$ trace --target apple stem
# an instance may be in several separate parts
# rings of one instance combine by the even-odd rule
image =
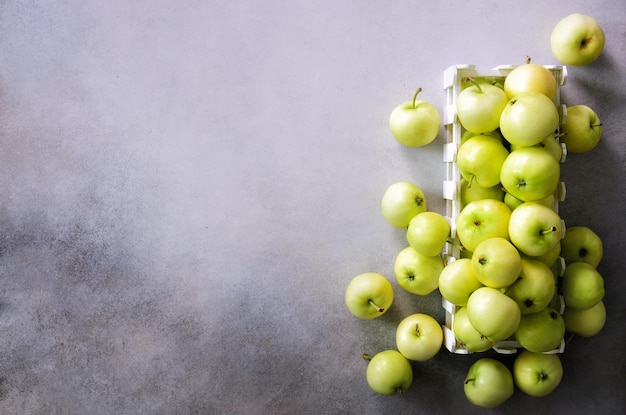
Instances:
[[[420,336],[419,325],[419,323],[416,323],[415,328],[415,332],[418,337]]]
[[[418,94],[422,91],[422,89],[420,86],[415,93],[412,102],[412,107],[415,108],[415,105]]]
[[[364,360],[368,360],[368,361],[372,360],[372,358],[369,354],[364,352],[362,355],[362,356]]]
[[[594,127],[598,127],[604,125],[601,123],[597,124],[592,124],[589,126]]]
[[[551,228],[546,230],[542,230],[541,233],[543,235],[553,232],[554,232],[558,229],[554,226],[552,227]]]
[[[371,305],[379,311],[377,312],[381,312],[381,314],[384,310],[384,308],[382,307],[380,307],[371,300],[368,301],[370,305]]]
[[[472,187],[472,184],[475,178],[475,175],[472,175],[470,181],[468,183],[467,187],[468,189]]]
[[[479,93],[483,93],[482,89],[480,86],[480,84],[471,77],[468,77],[464,79],[467,82],[471,82],[477,88]]]
[[[526,56],[526,64],[530,64],[531,62],[531,58],[530,56]]]
[[[464,383],[467,384],[471,382],[475,381],[475,378],[469,378],[465,380]]]

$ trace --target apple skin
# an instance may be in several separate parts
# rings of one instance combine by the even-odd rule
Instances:
[[[456,311],[452,325],[453,330],[457,344],[461,347],[471,352],[483,352],[488,350],[494,346],[496,342],[487,338],[475,329],[470,323],[467,311],[467,307],[459,307]]]
[[[467,258],[460,258],[447,264],[441,272],[439,276],[439,290],[442,296],[451,303],[460,306],[465,306],[471,293],[484,285],[476,278],[472,269],[471,259]]]
[[[467,308],[469,321],[474,328],[489,339],[497,342],[508,338],[514,334],[518,326],[521,319],[521,311],[517,303],[511,298],[498,289],[489,287],[481,287],[473,292],[468,299]]]
[[[401,394],[411,386],[413,379],[413,369],[409,360],[396,350],[385,350],[374,355],[369,361],[366,372],[366,378],[371,389],[380,394],[392,396]]]
[[[560,255],[561,247],[560,243],[557,243],[554,247],[546,253],[542,255],[536,256],[530,256],[521,252],[522,258],[525,258],[538,260],[543,263],[549,267],[552,267],[556,262]]]
[[[475,183],[471,184],[465,179],[462,179],[459,186],[460,192],[460,197],[459,197],[461,209],[462,209],[469,203],[476,200],[487,199],[493,199],[503,201],[505,196],[505,192],[500,184],[486,188],[480,186]]]
[[[567,152],[574,153],[585,153],[595,148],[598,144],[602,135],[602,123],[600,119],[593,109],[585,105],[576,105],[567,107],[567,116],[561,130],[564,134],[560,140],[566,144]]]
[[[582,337],[590,337],[594,336],[600,332],[606,323],[606,310],[604,302],[600,301],[595,305],[590,308],[583,310],[577,310],[566,306],[563,316],[565,324],[566,331]]]
[[[564,237],[561,241],[561,255],[567,264],[575,262],[585,262],[597,268],[603,256],[603,244],[601,238],[592,230],[588,227],[584,226],[567,227]]]
[[[511,152],[501,166],[500,175],[500,181],[507,192],[519,199],[525,201],[536,201],[547,198],[555,193],[558,187],[560,179],[560,165],[548,151],[542,148],[533,146],[519,148]]]
[[[408,226],[406,236],[409,245],[421,254],[427,256],[432,256],[439,255],[442,251],[447,240],[450,234],[451,229],[450,224],[444,216],[436,212],[429,211],[420,213],[411,219]]]
[[[555,211],[541,204],[534,202],[524,202],[523,204],[514,209],[510,216],[509,225],[509,234],[510,240],[518,250],[527,255],[532,256],[541,256],[547,254],[560,242],[563,231],[561,218]]]
[[[392,286],[388,279],[381,274],[372,272],[368,272],[356,276],[351,280],[346,289],[345,296],[345,302],[350,312],[356,317],[366,320],[370,320],[378,317],[385,313],[393,303],[394,295]]]
[[[396,257],[394,265],[394,270],[399,286],[405,290],[413,294],[424,296],[430,294],[438,288],[439,277],[444,267],[442,256],[426,256],[421,254],[410,246],[401,250]]]
[[[534,313],[522,315],[519,325],[515,333],[515,338],[524,349],[534,352],[548,352],[559,347],[564,336],[565,332],[565,325],[563,317],[555,310],[551,307],[547,307],[542,310]]]
[[[547,96],[550,100],[554,101],[556,96],[557,86],[556,79],[548,69],[540,65],[532,63],[527,63],[522,65],[517,66],[509,73],[505,79],[503,87],[508,99],[512,99],[521,94],[527,92],[536,92]]]
[[[553,299],[556,291],[556,279],[551,269],[544,263],[535,259],[521,258],[521,271],[518,279],[506,288],[505,294],[512,298],[519,305],[522,315],[538,312],[549,306]]]
[[[409,147],[419,147],[424,146],[432,142],[438,135],[440,128],[440,117],[438,111],[430,102],[423,100],[417,100],[417,96],[421,91],[421,87],[415,94],[412,101],[408,101],[401,104],[394,108],[390,115],[389,122],[389,129],[395,139],[402,144]]]
[[[384,193],[381,202],[381,211],[385,220],[394,227],[406,229],[411,219],[418,214],[427,211],[427,204],[425,195],[421,188],[413,183],[404,181],[391,184]]]
[[[457,115],[461,124],[465,129],[474,133],[486,133],[496,130],[499,126],[499,122],[501,113],[508,101],[507,96],[502,89],[490,84],[477,82],[473,85],[463,89],[457,97],[456,102]]]
[[[555,57],[562,63],[566,65],[579,66],[587,65],[595,61],[601,54],[604,48],[605,42],[605,34],[603,30],[596,20],[590,16],[574,13],[565,17],[558,22],[553,29],[550,36],[550,41],[551,49]]]
[[[560,357],[556,354],[537,353],[524,350],[515,359],[512,372],[515,384],[521,391],[530,396],[537,397],[543,397],[548,395],[554,391],[562,381],[563,375],[563,367]]]
[[[508,101],[507,105],[502,112],[500,120],[500,132],[507,141],[513,145],[526,147],[538,144],[551,134],[558,128],[560,120],[558,110],[553,101],[544,94],[536,92],[526,92],[518,95]]]
[[[557,134],[551,134],[539,143],[534,146],[539,147],[544,149],[550,153],[554,157],[557,162],[561,162],[563,155],[563,150],[560,139],[557,139]],[[510,145],[510,151],[514,151],[524,146]]]
[[[483,285],[495,288],[503,288],[507,287],[517,280],[520,274],[522,267],[522,261],[519,252],[509,240],[499,237],[487,239],[478,244],[473,253],[471,260],[471,264],[474,275]]]
[[[456,224],[457,235],[464,248],[468,251],[473,252],[477,245],[484,240],[493,237],[501,237],[509,240],[509,221],[512,213],[510,209],[501,201],[493,199],[484,199],[471,202],[464,207],[459,213],[457,217]]]
[[[457,164],[459,171],[464,179],[468,181],[471,186],[474,182],[480,186],[486,188],[495,186],[500,183],[500,172],[502,164],[510,153],[498,139],[488,135],[475,135],[460,145],[456,157]]]
[[[604,298],[605,292],[604,280],[601,274],[590,264],[583,262],[575,262],[567,265],[563,274],[562,283],[562,292],[566,307],[573,309],[583,310],[593,307]]]
[[[425,361],[434,357],[439,351],[443,343],[443,330],[441,326],[432,316],[422,313],[415,313],[404,318],[397,327],[396,332],[396,344],[399,352],[409,360],[418,361]]]
[[[506,193],[503,200],[506,205],[513,211],[515,208],[524,203],[524,201],[517,198],[510,193]],[[555,199],[554,195],[550,195],[544,199],[536,200],[535,202],[543,205],[552,209],[555,205]]]
[[[512,374],[508,367],[501,362],[492,358],[481,358],[474,362],[468,371],[464,383],[464,392],[468,400],[475,405],[484,408],[495,408],[513,396],[514,390],[514,382]]]

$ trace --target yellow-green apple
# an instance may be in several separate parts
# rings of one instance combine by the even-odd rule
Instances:
[[[565,331],[565,324],[562,316],[552,307],[549,306],[537,312],[528,314],[523,314],[515,334],[515,338],[524,349],[534,352],[542,353],[551,351],[559,347],[564,337]]]
[[[556,134],[552,133],[539,143],[534,146],[540,147],[546,150],[554,157],[557,162],[561,162],[563,157],[563,149],[561,143],[560,138],[563,137],[563,133]],[[517,150],[523,146],[510,145],[510,151]]]
[[[603,244],[601,239],[593,230],[586,226],[574,226],[566,229],[565,234],[561,242],[561,255],[567,264],[575,262],[586,262],[594,267],[598,266],[603,256]]]
[[[500,120],[500,131],[504,138],[510,143],[517,146],[533,146],[538,144],[555,131],[559,125],[559,114],[556,106],[554,102],[544,94],[536,92],[526,92],[518,95],[508,101],[507,105],[502,112]]]
[[[464,392],[468,400],[474,405],[485,408],[493,408],[498,406],[510,398],[514,393],[514,380],[511,372],[505,364],[492,358],[484,357],[474,362],[469,369],[464,382]]]
[[[481,133],[477,134],[470,131],[466,131],[462,134],[460,144],[462,144],[470,138],[471,138],[477,135],[485,135],[490,136],[497,139],[501,142],[503,142],[503,138],[499,131],[500,130],[493,130],[495,131]]]
[[[501,167],[500,174],[500,180],[506,192],[511,194],[517,198],[524,201],[535,201],[543,199],[555,193],[558,187],[560,178],[560,165],[548,151],[542,148],[536,147],[523,147],[511,152],[505,160]]]
[[[530,256],[521,252],[522,258],[534,259],[540,261],[549,267],[552,267],[556,262],[560,255],[561,248],[561,244],[557,243],[550,251],[543,255],[535,256]]]
[[[494,131],[499,127],[499,122],[501,113],[508,101],[507,96],[502,89],[490,84],[474,82],[473,85],[462,90],[456,98],[456,108],[458,118],[461,124],[465,129],[474,133],[482,133]]]
[[[487,338],[472,326],[468,318],[467,307],[459,307],[456,311],[452,325],[453,330],[457,344],[468,351],[473,352],[483,352],[488,350],[494,346],[496,342]]]
[[[590,308],[582,310],[574,309],[566,306],[563,315],[566,331],[573,333],[582,337],[590,337],[594,336],[600,332],[606,323],[606,310],[604,302],[600,301],[595,305]]]
[[[451,229],[450,224],[444,216],[436,212],[429,211],[420,213],[411,219],[407,228],[406,237],[410,246],[423,255],[428,256],[434,256],[441,253],[450,234]]]
[[[385,313],[392,304],[394,298],[393,287],[387,278],[381,274],[373,272],[368,272],[357,275],[351,280],[346,289],[345,296],[345,302],[350,312],[356,317],[366,320],[370,320],[378,317]]]
[[[415,361],[425,361],[430,359],[438,353],[443,343],[443,331],[441,325],[430,315],[423,313],[415,313],[404,318],[398,325],[396,331],[396,344],[398,351],[408,359]]]
[[[594,110],[585,105],[574,105],[567,108],[567,116],[564,124],[561,128],[563,135],[560,140],[565,143],[568,152],[573,153],[584,153],[589,151],[596,147],[601,138],[602,132],[602,122]]]
[[[460,258],[447,264],[441,272],[439,278],[439,289],[441,296],[450,302],[458,306],[465,306],[471,293],[483,285],[476,278],[472,270],[471,259],[467,258]]]
[[[474,328],[489,339],[497,342],[508,338],[514,334],[519,324],[521,317],[521,310],[517,303],[511,298],[498,289],[489,287],[481,287],[474,291],[470,296],[468,300],[467,306],[468,317],[471,324]]]
[[[537,397],[543,397],[548,395],[556,389],[562,381],[563,375],[563,368],[562,363],[558,354],[543,353],[539,353],[523,350],[514,360],[512,372],[515,384],[521,391],[530,396]]]
[[[522,262],[518,249],[508,240],[501,237],[489,238],[479,243],[474,250],[471,260],[471,266],[475,277],[482,284],[488,287],[499,288],[503,288],[507,287],[517,280],[520,274],[522,267]]]
[[[487,199],[493,199],[503,201],[504,199],[505,193],[502,187],[499,183],[494,186],[486,188],[480,186],[475,183],[471,184],[465,179],[461,179],[459,187],[459,197],[461,209],[462,209],[469,203],[476,200]]]
[[[517,280],[506,288],[505,294],[512,298],[518,304],[523,315],[538,312],[549,306],[553,298],[556,291],[556,280],[552,271],[547,265],[540,261],[535,259],[521,258],[521,271]]]
[[[422,88],[418,88],[412,100],[403,103],[394,108],[390,115],[389,122],[389,127],[392,134],[395,139],[402,144],[409,147],[419,147],[424,146],[432,142],[438,135],[440,128],[440,117],[437,109],[429,102],[425,100],[418,100],[417,97]]]
[[[385,395],[398,395],[404,392],[411,386],[413,379],[413,369],[410,361],[399,352],[395,350],[386,350],[378,353],[371,357],[365,353],[363,357],[369,361],[366,372],[366,378],[371,389],[380,394]]]
[[[524,201],[517,198],[510,193],[506,193],[503,200],[506,205],[512,210],[513,210],[524,202]],[[555,204],[555,198],[553,194],[552,194],[545,198],[535,201],[535,202],[546,206],[550,208],[554,208]]]
[[[579,310],[591,308],[603,299],[605,294],[605,288],[604,279],[600,273],[591,265],[585,262],[575,262],[567,265],[562,278],[562,292],[566,307]]]
[[[493,237],[501,237],[509,240],[509,222],[511,215],[511,210],[501,201],[493,199],[482,199],[467,204],[459,213],[456,220],[456,225],[457,235],[464,248],[468,251],[473,252],[477,245],[484,240]]]
[[[543,94],[553,101],[555,100],[557,88],[557,83],[555,78],[551,72],[545,67],[541,65],[529,62],[525,64],[517,66],[506,76],[503,87],[508,99],[512,99],[526,92],[534,92]]]
[[[427,204],[425,195],[421,188],[415,184],[410,182],[403,181],[391,184],[384,193],[381,202],[381,209],[382,215],[386,221],[394,227],[406,229],[411,219],[418,214],[427,211]]]
[[[567,16],[560,20],[554,27],[550,36],[550,41],[551,49],[555,57],[562,63],[566,65],[579,66],[583,66],[594,62],[600,55],[604,49],[605,41],[605,33],[599,24],[593,17],[576,13]]]
[[[560,216],[552,209],[546,206],[536,202],[525,202],[511,212],[508,229],[510,240],[517,249],[529,256],[539,256],[547,254],[560,242],[563,232],[563,225]]]
[[[500,183],[500,170],[502,165],[509,154],[509,152],[502,143],[492,136],[484,135],[477,135],[472,137],[460,145],[456,157],[457,166],[462,177],[468,181],[470,186],[476,183],[480,186],[485,188],[495,186]]]
[[[399,285],[408,292],[419,295],[425,295],[429,294],[438,288],[438,282],[439,276],[444,267],[443,260],[440,255],[430,256],[425,256],[409,246],[403,249],[397,254],[394,266],[394,271]]]

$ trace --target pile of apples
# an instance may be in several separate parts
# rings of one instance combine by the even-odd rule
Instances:
[[[592,150],[599,142],[602,130],[600,119],[590,107],[582,105],[558,108],[558,82],[549,68],[528,61],[500,77],[484,76],[462,79],[460,92],[453,100],[455,119],[464,134],[455,146],[454,163],[458,173],[455,212],[447,216],[428,210],[426,197],[419,186],[408,181],[395,183],[388,187],[381,199],[381,214],[389,224],[406,232],[407,246],[396,255],[394,269],[397,284],[404,290],[419,297],[438,291],[453,313],[448,329],[453,333],[455,347],[467,353],[481,353],[504,343],[516,345],[512,353],[519,352],[511,368],[495,358],[481,357],[470,367],[462,385],[470,403],[483,407],[496,407],[512,396],[516,387],[530,396],[546,396],[560,384],[563,374],[559,353],[563,353],[566,334],[588,337],[597,334],[604,326],[606,319],[604,279],[597,269],[604,253],[601,238],[587,226],[566,227],[558,212],[558,203],[563,200],[564,186],[560,179],[560,166],[567,152],[582,153]],[[368,361],[366,379],[371,388],[378,393],[392,395],[405,391],[413,381],[412,361],[423,361],[433,358],[444,344],[445,327],[429,314],[415,313],[398,322],[395,349],[364,356]],[[390,115],[390,132],[403,145],[417,147],[428,144],[436,138],[440,125],[439,113],[428,101],[418,100],[419,88],[411,100],[395,108]],[[390,281],[380,273],[368,272],[355,276],[346,287],[345,302],[350,312],[361,319],[372,320],[384,314],[394,302],[394,290]],[[553,30],[553,38],[561,41],[573,37],[570,26],[586,28],[584,40],[588,49],[581,53],[579,65],[590,63],[588,54],[590,41],[604,43],[604,34],[595,21],[586,16],[572,15],[562,20]],[[563,47],[553,41],[556,57],[563,61]]]

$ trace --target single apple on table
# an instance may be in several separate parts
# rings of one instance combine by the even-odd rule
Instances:
[[[495,237],[486,239],[477,245],[473,252],[471,260],[472,270],[476,279],[485,286],[495,288],[503,288],[507,287],[517,280],[520,274],[522,267],[522,261],[518,250],[509,240],[499,237]]]
[[[565,143],[568,152],[573,153],[585,153],[595,148],[598,144],[601,138],[602,132],[602,122],[594,110],[584,104],[567,107],[567,116],[564,124],[561,128],[563,135],[560,140]]]
[[[394,108],[390,115],[389,122],[389,127],[392,134],[395,139],[402,144],[409,147],[419,147],[424,146],[432,142],[438,135],[440,128],[440,117],[437,109],[429,102],[425,100],[418,100],[417,98],[422,89],[418,88],[412,100],[401,104]]]
[[[467,258],[460,258],[445,265],[439,276],[439,289],[441,296],[454,305],[465,306],[471,293],[484,285],[476,278],[472,269],[471,259]]]
[[[500,120],[500,131],[504,138],[510,143],[517,146],[533,146],[538,144],[551,134],[558,128],[560,120],[558,109],[553,101],[544,94],[537,92],[524,92],[509,100],[506,107],[502,112]]]
[[[418,214],[427,211],[427,204],[425,195],[421,188],[413,183],[404,181],[393,183],[388,187],[383,195],[381,202],[381,211],[385,220],[394,227],[406,229],[411,219]]]
[[[505,293],[510,297],[519,305],[522,315],[533,313],[543,310],[550,305],[554,297],[556,290],[556,280],[553,272],[546,264],[536,259],[521,258],[521,271],[517,280],[506,288]]]
[[[566,331],[582,337],[590,337],[594,336],[600,332],[606,323],[606,308],[604,302],[600,301],[595,305],[590,308],[582,310],[574,309],[566,306],[563,315]]]
[[[371,389],[380,394],[387,395],[398,395],[404,392],[411,386],[413,379],[413,369],[409,360],[396,350],[386,350],[375,354],[372,358],[367,354],[363,354],[363,358],[369,361],[366,372],[366,378]]]
[[[471,324],[475,329],[489,339],[497,342],[508,338],[514,334],[519,324],[521,317],[521,310],[517,303],[511,298],[498,289],[489,287],[481,287],[474,291],[470,296],[468,300],[467,306],[468,317]]]
[[[557,83],[555,78],[551,72],[544,66],[530,62],[530,58],[527,58],[527,63],[517,66],[511,70],[505,79],[503,87],[506,94],[509,100],[527,92],[532,92],[541,93],[553,101],[555,100],[557,88]]]
[[[367,272],[356,276],[351,280],[346,289],[345,296],[345,302],[350,312],[356,317],[366,320],[370,320],[378,317],[385,313],[392,304],[394,297],[393,288],[388,279],[381,274],[373,272]]]
[[[542,148],[530,146],[532,147],[522,147],[510,152],[501,167],[500,172],[500,181],[506,192],[523,201],[535,201],[543,199],[555,194],[558,188],[560,180],[560,164],[548,151]]]
[[[565,17],[558,22],[553,29],[550,36],[550,41],[551,49],[555,57],[562,63],[566,65],[579,66],[587,65],[595,61],[601,54],[604,48],[605,42],[605,34],[602,28],[599,24],[593,17],[577,13],[573,13]]]
[[[489,339],[473,327],[470,322],[467,311],[467,307],[459,307],[454,315],[452,326],[456,341],[460,348],[463,348],[471,352],[483,352],[488,350],[494,346],[496,342]]]
[[[493,408],[498,406],[513,396],[514,390],[514,380],[511,372],[505,364],[492,358],[485,357],[479,359],[471,365],[464,381],[464,392],[468,400],[475,405],[484,408]]]
[[[517,329],[515,332],[515,338],[524,349],[534,352],[542,353],[551,351],[558,348],[564,338],[565,328],[564,317],[551,307],[549,306],[537,312],[522,315]]]
[[[566,229],[565,234],[561,242],[561,255],[567,264],[575,262],[585,262],[597,268],[603,256],[603,244],[601,239],[591,228],[584,226],[574,226]]]
[[[554,210],[536,202],[525,202],[512,211],[509,222],[509,229],[508,229],[510,240],[518,250],[529,256],[539,256],[547,254],[560,242],[563,232],[563,226],[561,218]]]
[[[605,294],[605,288],[604,279],[600,273],[591,265],[585,262],[575,262],[567,265],[563,275],[561,288],[566,307],[573,309],[583,310],[593,307],[603,299]]]
[[[443,330],[440,324],[430,315],[423,313],[415,313],[404,318],[398,325],[396,331],[396,345],[400,353],[410,360],[417,361],[425,361],[430,359],[438,353],[443,343]]]
[[[543,397],[548,395],[556,389],[562,381],[563,375],[563,368],[562,363],[558,354],[536,353],[524,349],[514,360],[512,372],[515,384],[521,391],[530,396],[537,397]]]
[[[460,145],[456,157],[457,166],[462,177],[469,182],[468,186],[472,186],[475,183],[484,188],[492,187],[500,184],[500,171],[502,165],[509,154],[509,152],[499,140],[489,135],[475,135]]]
[[[399,286],[410,293],[424,296],[430,294],[438,288],[439,277],[444,267],[443,259],[440,255],[430,256],[425,256],[409,246],[400,251],[396,257],[394,265],[394,270]]]
[[[509,221],[512,213],[510,209],[501,201],[493,199],[482,199],[467,204],[459,213],[456,220],[456,225],[457,235],[464,248],[468,251],[473,252],[477,245],[484,240],[493,237],[501,237],[509,240]]]
[[[465,129],[474,133],[486,133],[496,130],[499,126],[499,122],[501,113],[508,101],[507,96],[502,89],[487,83],[482,83],[475,82],[472,78],[468,78],[473,85],[462,90],[457,97],[456,102],[457,115],[461,124]]]
[[[436,212],[427,211],[420,213],[411,219],[407,228],[406,237],[410,246],[423,255],[428,256],[434,256],[441,253],[450,234],[451,230],[450,224],[444,216]]]

